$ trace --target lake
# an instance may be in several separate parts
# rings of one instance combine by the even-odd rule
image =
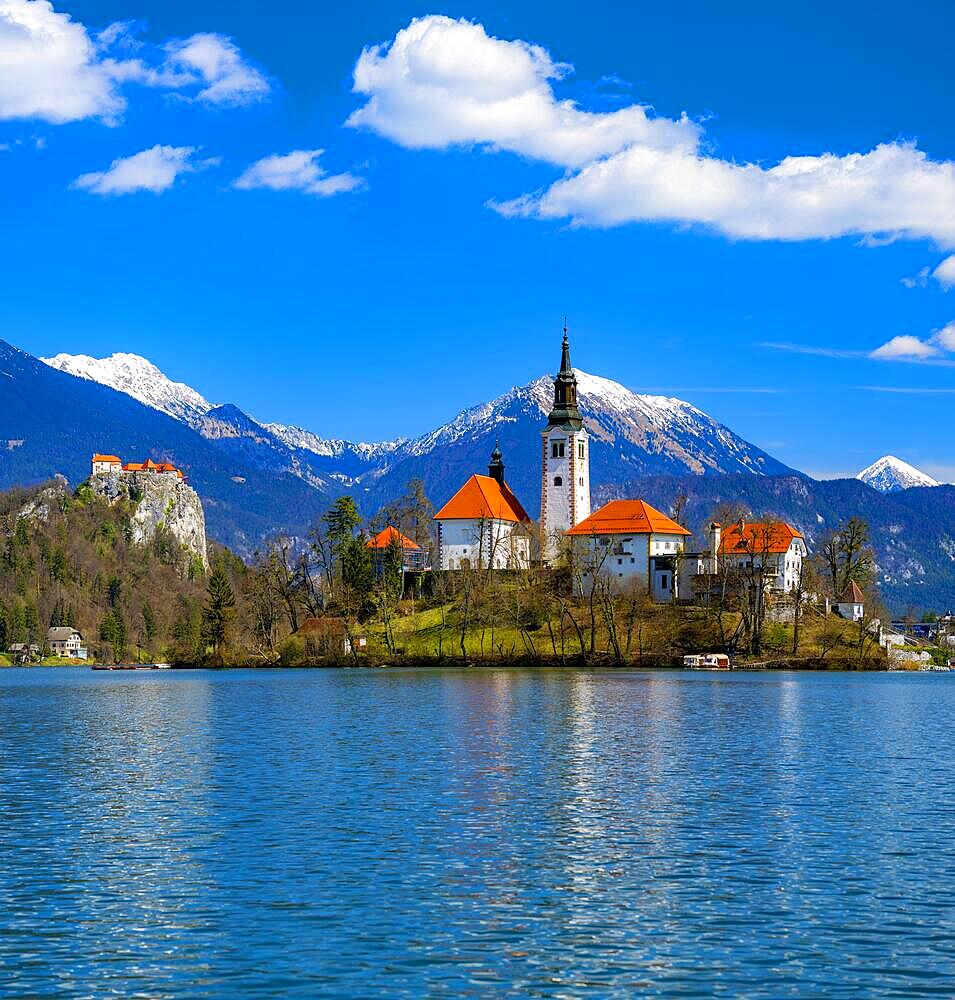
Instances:
[[[0,670],[0,995],[40,997],[403,997],[438,996],[619,997],[915,997],[955,995],[955,777],[950,759],[955,708],[955,674],[739,674],[475,670],[179,671],[122,674],[37,668]]]

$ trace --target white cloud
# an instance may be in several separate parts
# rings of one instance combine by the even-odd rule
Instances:
[[[234,187],[245,190],[260,188],[275,190],[297,190],[316,195],[327,196],[354,190],[363,184],[362,179],[349,173],[329,175],[316,162],[325,150],[296,150],[284,155],[274,155],[268,156],[250,165],[234,183]]]
[[[933,338],[933,342],[943,350],[947,352],[955,353],[955,322],[950,322],[936,333]]]
[[[195,99],[208,104],[233,105],[249,103],[267,96],[270,86],[264,75],[248,63],[232,39],[215,33],[202,33],[158,47],[139,42],[134,35],[143,27],[135,22],[115,22],[92,39],[85,25],[57,11],[49,0],[0,0],[0,119],[36,118],[59,124],[95,117],[114,125],[127,107],[122,87],[130,83],[179,91],[196,90]]]
[[[955,163],[931,160],[911,143],[886,143],[864,153],[786,157],[773,166],[739,163],[709,155],[702,149],[702,128],[684,117],[676,120],[652,116],[644,106],[633,105],[611,113],[593,113],[556,98],[551,85],[573,69],[556,61],[539,45],[490,37],[481,25],[432,15],[413,21],[388,44],[366,49],[356,63],[353,88],[367,100],[348,120],[349,125],[366,127],[404,146],[440,148],[471,144],[506,150],[567,168],[571,173],[542,191],[491,206],[506,215],[569,220],[581,225],[612,226],[640,220],[704,225],[735,238],[759,240],[803,240],[855,235],[874,240],[904,236],[955,245]]]
[[[933,277],[947,290],[955,286],[955,255],[951,255],[943,260],[935,269],[932,273]]]
[[[898,335],[870,353],[872,358],[883,360],[903,358],[927,358],[937,356],[939,352],[937,348],[931,344],[911,335]]]
[[[354,91],[367,97],[367,102],[347,119],[350,126],[366,127],[408,148],[435,148],[479,144],[567,167],[577,167],[636,143],[659,149],[692,149],[698,143],[699,127],[690,121],[651,117],[646,108],[637,104],[608,114],[582,111],[571,101],[557,101],[549,81],[563,78],[573,67],[553,61],[545,49],[520,40],[510,41],[489,37],[482,25],[437,15],[415,19],[388,44],[364,49],[354,69]]]
[[[928,266],[920,269],[917,275],[913,277],[908,276],[901,279],[901,283],[906,287],[910,289],[918,287],[926,287],[931,270]]]
[[[115,195],[146,191],[158,194],[170,188],[181,174],[194,171],[215,162],[208,160],[197,163],[191,159],[197,150],[193,147],[178,147],[157,145],[130,156],[114,160],[106,171],[83,174],[73,182],[72,187],[103,195]]]
[[[124,110],[125,101],[118,91],[110,63],[104,62],[84,26],[63,13],[58,13],[47,0],[0,0],[0,119],[39,118],[58,124],[90,117],[112,120]]]
[[[170,80],[178,85],[200,84],[201,88],[196,96],[196,100],[215,105],[243,105],[263,99],[270,92],[270,85],[264,75],[248,63],[232,39],[215,33],[198,33],[184,40],[167,43],[165,47],[168,56],[165,70]]]

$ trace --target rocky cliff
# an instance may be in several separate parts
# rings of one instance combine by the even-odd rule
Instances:
[[[200,558],[204,567],[208,568],[204,511],[198,494],[181,480],[173,476],[150,473],[125,473],[103,474],[92,476],[88,482],[94,494],[104,497],[111,504],[123,500],[127,501],[135,508],[130,520],[131,540],[134,544],[143,545],[152,541],[160,527],[185,549]]]

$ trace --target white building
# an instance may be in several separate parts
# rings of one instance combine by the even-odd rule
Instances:
[[[495,447],[487,476],[473,475],[435,516],[438,527],[439,569],[458,570],[474,568],[521,569],[530,566],[530,519],[504,480],[504,465],[499,448]]]
[[[655,601],[671,600],[679,596],[679,563],[689,531],[642,500],[616,500],[609,503],[567,531],[573,551],[578,588],[588,592],[595,577],[604,577],[617,592],[630,592],[639,587],[646,588]]]
[[[79,630],[69,626],[53,626],[48,629],[46,639],[48,645],[53,655],[59,657],[78,659],[87,659],[87,649],[83,645],[83,639]]]
[[[540,521],[542,556],[546,563],[554,563],[560,552],[560,542],[565,533],[590,515],[590,444],[577,403],[577,381],[570,362],[569,344],[565,327],[562,348],[561,368],[555,379],[554,403],[546,427],[542,432],[542,480]]]
[[[95,454],[92,457],[92,475],[118,473],[122,471],[122,463],[119,457],[113,455]]]
[[[791,593],[800,581],[803,561],[808,555],[804,537],[800,532],[784,522],[747,522],[742,518],[724,531],[720,522],[711,523],[709,530],[709,542],[707,551],[688,553],[681,568],[685,589],[689,590],[693,585],[692,576],[708,576],[715,577],[725,572],[740,573],[761,567],[766,589],[779,593]]]
[[[864,617],[864,606],[865,600],[863,592],[855,581],[850,581],[839,601],[833,605],[834,610],[842,617],[851,621],[861,621]]]

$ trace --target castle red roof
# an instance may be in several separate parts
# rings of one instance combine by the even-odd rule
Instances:
[[[369,549],[387,549],[396,538],[402,549],[419,550],[420,546],[402,533],[389,524],[388,526],[372,538],[368,540],[366,544]]]
[[[788,551],[793,540],[797,538],[802,539],[802,534],[784,522],[744,523],[741,530],[739,522],[727,527],[722,534],[720,552],[724,554],[743,553],[756,553],[782,554]]]
[[[492,477],[474,474],[435,515],[435,520],[478,519],[491,519],[503,521],[529,523],[530,519],[517,499],[508,487]]]
[[[99,463],[103,462],[108,463],[120,463],[121,461],[117,456],[104,454],[94,454],[91,460],[95,463]]]
[[[570,535],[582,536],[648,534],[691,535],[689,531],[641,499],[636,500],[616,500],[608,503],[566,532]]]

